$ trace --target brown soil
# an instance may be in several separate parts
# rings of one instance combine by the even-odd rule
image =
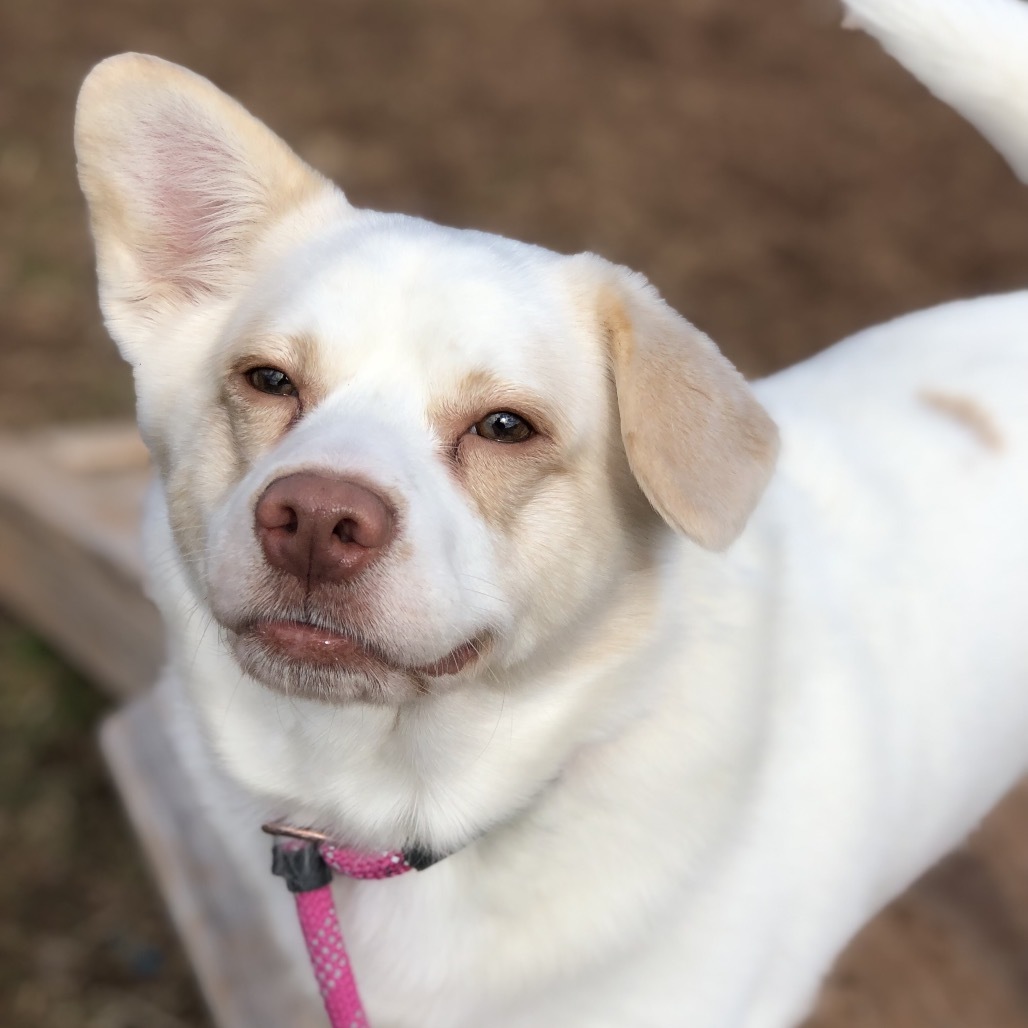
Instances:
[[[93,729],[103,705],[94,691],[23,630],[0,616],[0,889],[0,1024],[7,1028],[183,1028],[207,1025],[203,1008],[112,792],[94,743]]]
[[[306,0],[285,6],[275,0],[183,0],[164,4],[125,0],[11,0],[0,7],[0,340],[6,363],[0,382],[0,425],[125,412],[130,404],[129,381],[100,328],[93,296],[91,259],[70,145],[75,91],[90,64],[113,51],[143,49],[188,64],[242,99],[316,165],[342,182],[357,203],[505,233],[567,251],[594,249],[646,272],[668,296],[752,373],[799,358],[862,325],[955,296],[1011,287],[1028,280],[1028,198],[990,148],[858,34],[838,30],[834,0],[521,0],[505,4],[458,0]]]
[[[340,181],[357,203],[501,232],[566,251],[593,249],[642,270],[751,374],[767,371],[810,353],[855,329],[922,305],[1028,283],[1028,196],[986,144],[857,34],[841,32],[834,0],[519,0],[502,4],[469,0],[177,0],[5,0],[0,15],[0,427],[16,428],[51,420],[128,414],[131,407],[129,375],[106,340],[96,312],[91,256],[70,145],[75,89],[90,65],[107,54],[132,49],[157,53],[207,74],[272,125],[310,161]],[[0,846],[0,1024],[101,1028],[203,1023],[163,925],[131,851],[89,737],[99,706],[84,686],[6,622],[0,624]]]

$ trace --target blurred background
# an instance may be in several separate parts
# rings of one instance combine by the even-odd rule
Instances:
[[[760,375],[810,354],[855,329],[937,301],[1028,285],[1028,195],[983,141],[859,35],[841,30],[834,0],[293,0],[89,0],[1,0],[0,28],[0,431],[18,432],[47,423],[132,416],[131,383],[97,317],[91,249],[75,179],[71,132],[76,88],[91,65],[108,54],[135,49],[178,61],[213,79],[287,139],[306,159],[342,184],[355,203],[500,232],[563,251],[595,250],[641,270],[749,374]],[[208,1024],[96,752],[94,734],[104,698],[22,626],[0,610],[0,1023],[7,1028],[166,1028]]]

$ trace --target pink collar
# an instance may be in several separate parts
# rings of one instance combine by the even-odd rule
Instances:
[[[332,872],[359,880],[375,880],[393,877],[415,870],[424,870],[441,859],[418,849],[369,853],[336,845],[323,833],[276,822],[263,825],[263,831],[277,837],[273,852],[272,872],[286,879],[287,888],[294,894],[301,927],[314,972],[332,1028],[365,1028],[368,1024],[341,932],[331,893]]]

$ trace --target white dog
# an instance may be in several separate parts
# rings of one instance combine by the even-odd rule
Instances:
[[[750,388],[702,333],[664,304],[643,278],[592,255],[566,257],[498,237],[357,209],[256,120],[204,79],[155,58],[123,54],[96,67],[82,88],[75,139],[97,248],[102,305],[110,332],[135,370],[140,424],[161,475],[146,526],[153,590],[167,623],[172,664],[162,688],[181,699],[181,745],[253,796],[252,820],[238,830],[257,876],[267,858],[249,848],[263,819],[282,817],[366,849],[417,847],[445,860],[393,882],[336,882],[335,898],[372,1025],[427,1028],[783,1028],[802,1020],[832,959],[870,916],[967,833],[1028,765],[1028,292],[946,306],[874,329]],[[853,13],[1028,170],[1028,9],[1016,0],[850,0]]]

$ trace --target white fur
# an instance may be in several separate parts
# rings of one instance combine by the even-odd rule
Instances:
[[[936,95],[969,119],[1007,160],[1022,180],[1028,180],[1028,136],[1024,129],[1028,83],[1028,63],[1025,59],[1025,41],[1028,37],[1028,5],[1020,0],[851,0],[844,0],[851,22],[878,38],[886,50],[920,79]]]
[[[172,668],[162,685],[193,765],[222,804],[235,782],[251,797],[233,842],[261,876],[257,823],[268,816],[319,826],[347,843],[388,847],[415,840],[453,854],[427,871],[383,883],[336,882],[337,904],[371,1022],[378,1028],[614,1028],[785,1028],[800,1022],[836,954],[871,915],[964,836],[1028,765],[1028,293],[948,305],[870,330],[754,387],[782,433],[777,471],[745,530],[725,554],[711,553],[641,513],[606,454],[617,452],[617,418],[581,263],[493,237],[354,210],[328,188],[281,217],[247,252],[247,273],[219,271],[219,290],[183,300],[172,283],[144,311],[127,307],[119,277],[139,270],[101,212],[87,99],[80,139],[111,329],[136,366],[141,420],[165,471],[146,520],[152,589],[168,624]],[[429,662],[485,627],[496,642],[476,672],[395,702],[321,702],[271,691],[242,673],[221,630],[267,579],[251,526],[255,499],[273,478],[308,467],[369,478],[407,507],[407,553],[390,559],[363,598],[375,638],[398,661]],[[507,534],[481,514],[447,470],[427,409],[469,370],[487,369],[552,406],[571,474],[543,484]],[[323,402],[239,475],[204,466],[189,483],[185,508],[168,511],[177,468],[217,460],[204,450],[214,366],[237,327],[255,324],[275,338],[303,331],[321,340]],[[850,0],[855,15],[875,32],[888,16],[889,47],[973,116],[974,74],[949,75],[964,47],[1016,82],[1012,42],[977,35],[981,0],[944,5],[965,30],[941,40],[920,30],[939,8],[928,0]],[[105,96],[131,75],[213,100],[179,70],[132,59],[101,72],[89,88]],[[1028,88],[1002,101],[1018,115],[992,133],[1012,159],[1028,150]],[[170,525],[179,517],[205,545],[185,554]],[[1017,21],[1013,0],[994,0],[989,14]],[[202,260],[227,259],[221,236]]]

